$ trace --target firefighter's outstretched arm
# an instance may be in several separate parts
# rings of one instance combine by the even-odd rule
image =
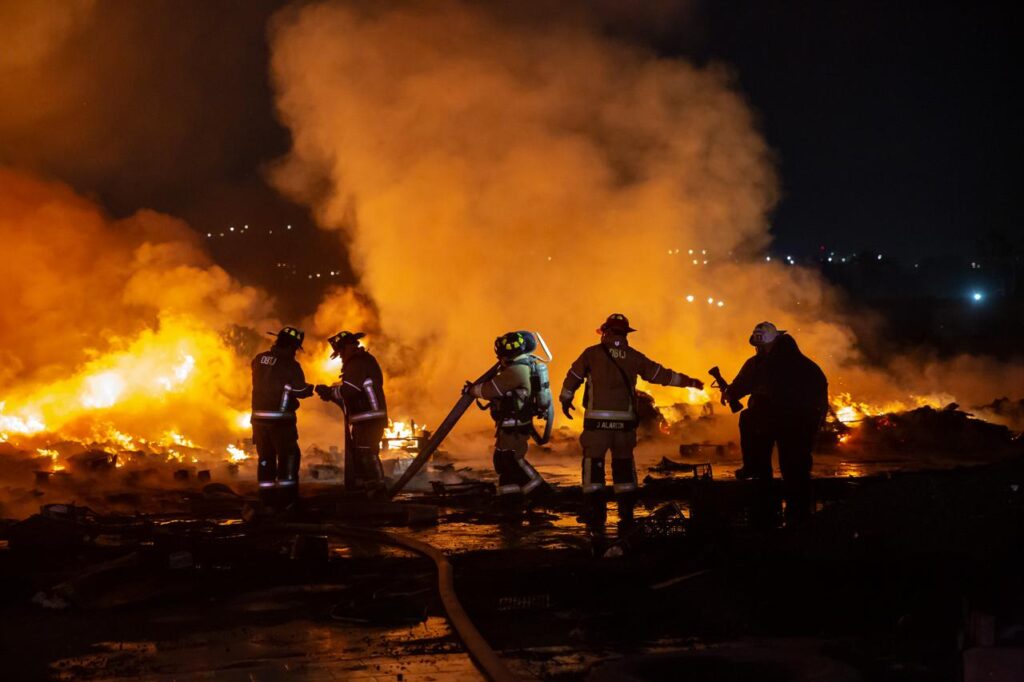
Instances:
[[[525,383],[522,371],[517,371],[520,366],[512,366],[503,369],[491,379],[475,384],[468,383],[466,392],[475,397],[487,400],[493,400],[504,396],[510,392],[520,389],[529,381],[527,369]]]
[[[705,388],[702,381],[665,367],[643,355],[642,359],[640,376],[649,383],[666,386],[695,388],[699,390]]]
[[[573,403],[575,393],[584,382],[589,370],[585,354],[581,354],[571,366],[563,383],[559,398],[562,408],[563,413],[568,419],[573,420],[572,411],[576,409]]]
[[[293,386],[291,393],[291,395],[299,399],[309,398],[313,395],[315,387],[311,384],[304,384],[297,388]]]
[[[305,379],[304,374],[300,367],[292,379],[290,392],[291,396],[300,399],[308,398],[313,395],[315,388],[314,384],[308,384]]]
[[[335,392],[336,385],[317,384],[314,389],[317,396],[322,400],[326,402],[338,402],[340,399],[340,395],[336,397]]]

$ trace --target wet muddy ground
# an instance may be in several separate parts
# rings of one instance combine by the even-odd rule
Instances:
[[[390,528],[444,549],[454,565],[456,590],[472,620],[517,676],[542,679],[843,680],[959,680],[963,653],[978,639],[971,622],[993,622],[993,642],[1024,647],[1024,490],[1024,464],[1017,459],[970,469],[901,474],[902,462],[874,462],[870,477],[821,479],[820,511],[805,528],[751,528],[743,523],[744,486],[729,481],[695,482],[684,475],[656,475],[646,484],[637,527],[623,541],[612,504],[603,534],[576,522],[576,468],[538,456],[538,467],[558,490],[531,511],[509,516],[480,500],[411,493],[400,504],[437,505],[437,523]],[[225,679],[482,679],[449,625],[437,595],[433,564],[424,558],[367,540],[325,534],[322,549],[308,525],[327,522],[349,503],[337,505],[325,487],[308,486],[307,518],[253,525],[230,513],[157,517],[83,533],[78,523],[40,519],[0,526],[0,650],[14,679]],[[731,512],[701,519],[700,495],[711,495]],[[822,457],[817,471],[844,472],[844,459]],[[729,461],[716,462],[716,476],[729,471]],[[114,567],[89,576],[95,565]]]

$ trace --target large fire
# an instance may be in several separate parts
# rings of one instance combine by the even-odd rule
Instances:
[[[342,232],[355,281],[308,302],[312,315],[293,321],[310,334],[301,361],[311,382],[333,383],[341,366],[322,340],[341,329],[364,331],[386,374],[389,409],[439,424],[463,385],[490,365],[493,338],[511,329],[539,329],[556,352],[550,376],[555,392],[576,354],[597,341],[593,330],[610,312],[625,312],[639,331],[631,339],[642,352],[678,371],[701,378],[712,364],[733,375],[751,352],[745,341],[753,325],[767,318],[786,328],[832,380],[836,418],[850,429],[866,416],[954,400],[975,404],[1020,392],[1022,368],[968,357],[948,361],[904,356],[883,367],[868,367],[833,292],[813,270],[766,257],[771,213],[778,196],[774,158],[729,70],[671,58],[611,39],[598,27],[558,12],[544,30],[503,15],[494,4],[453,1],[441,3],[389,3],[366,13],[351,3],[301,3],[282,12],[270,29],[272,81],[280,118],[294,145],[272,169],[274,187],[310,208],[321,228]],[[237,282],[205,253],[197,233],[179,220],[147,210],[120,220],[69,187],[0,167],[0,240],[5,247],[0,314],[0,440],[57,467],[67,457],[65,444],[151,454],[176,463],[249,460],[249,359],[269,341],[263,333],[279,324],[270,293]],[[341,417],[337,408],[312,399],[300,411],[299,428],[304,447],[339,443]],[[645,387],[658,405],[717,406],[716,392]],[[387,437],[405,441],[418,437],[412,424],[395,423]],[[671,423],[698,422],[684,406],[662,410]],[[459,429],[489,430],[486,416],[473,410]],[[725,409],[717,411],[722,436],[735,439],[735,423]]]
[[[18,447],[31,448],[57,462],[58,452],[49,445],[58,441],[79,443],[84,447],[98,446],[125,452],[145,450],[178,462],[192,463],[219,458],[239,462],[248,456],[233,445],[223,448],[217,442],[234,441],[249,435],[248,410],[243,410],[248,394],[231,388],[246,380],[244,360],[216,333],[192,319],[176,316],[163,318],[158,330],[146,330],[133,339],[111,339],[109,352],[97,354],[69,376],[52,382],[41,382],[8,394],[0,406],[0,440]],[[226,372],[238,373],[239,377],[225,377]]]

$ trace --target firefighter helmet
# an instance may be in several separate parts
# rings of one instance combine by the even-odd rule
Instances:
[[[278,343],[289,347],[302,348],[303,341],[305,335],[303,331],[295,327],[287,326],[282,328],[279,332],[267,332],[268,334],[276,337]]]
[[[346,344],[355,343],[366,335],[362,332],[357,332],[341,331],[327,339],[333,350],[331,358],[339,357],[342,353],[342,349]]]
[[[509,359],[514,358],[529,352],[527,341],[522,332],[509,332],[495,339],[494,348],[496,355],[499,359]]]
[[[624,315],[617,313],[612,313],[598,330],[598,333],[608,333],[627,334],[636,330],[630,326],[628,319]]]
[[[786,334],[786,331],[777,329],[773,323],[765,321],[756,325],[749,339],[749,343],[753,346],[758,347],[769,345],[781,335]]]

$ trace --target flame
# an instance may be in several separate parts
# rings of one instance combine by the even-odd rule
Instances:
[[[136,448],[136,441],[134,438],[115,429],[111,429],[107,435],[107,441],[115,443],[125,450]]]
[[[854,425],[868,417],[873,417],[896,412],[901,412],[923,407],[929,407],[940,409],[954,401],[952,396],[946,394],[910,395],[910,402],[900,401],[890,401],[877,405],[857,401],[852,398],[850,393],[839,393],[831,398],[831,405],[837,419],[845,425]]]
[[[83,381],[84,389],[80,396],[81,406],[87,408],[106,408],[115,404],[125,389],[125,382],[117,372],[109,371],[86,377]]]
[[[197,447],[195,443],[178,432],[170,431],[165,434],[165,440],[182,447],[195,448]]]
[[[213,443],[236,437],[249,429],[249,411],[239,409],[248,396],[248,375],[244,361],[215,331],[192,319],[182,316],[162,317],[159,329],[145,329],[132,339],[110,339],[111,351],[96,354],[75,372],[56,381],[21,387],[17,395],[0,404],[0,432],[5,440],[42,435],[86,443],[107,443],[126,450],[136,450],[145,445],[213,450]],[[209,418],[215,415],[223,415],[220,420]]]
[[[41,432],[46,428],[41,418],[38,414],[28,413],[18,416],[9,415],[5,414],[5,402],[0,401],[0,430],[2,430],[2,439],[5,443],[9,438],[10,433],[21,434],[31,434]]]
[[[229,460],[233,463],[239,463],[247,460],[251,457],[243,450],[235,445],[229,444],[225,447],[229,455]]]
[[[394,421],[390,420],[384,434],[384,438],[395,439],[409,439],[417,437],[416,426],[415,421]],[[419,435],[421,435],[425,427],[421,425],[419,427]]]
[[[404,450],[415,451],[419,446],[418,438],[425,436],[426,426],[417,424],[414,420],[404,421],[394,421],[389,419],[389,423],[385,430],[383,438],[385,449],[392,450]]]

